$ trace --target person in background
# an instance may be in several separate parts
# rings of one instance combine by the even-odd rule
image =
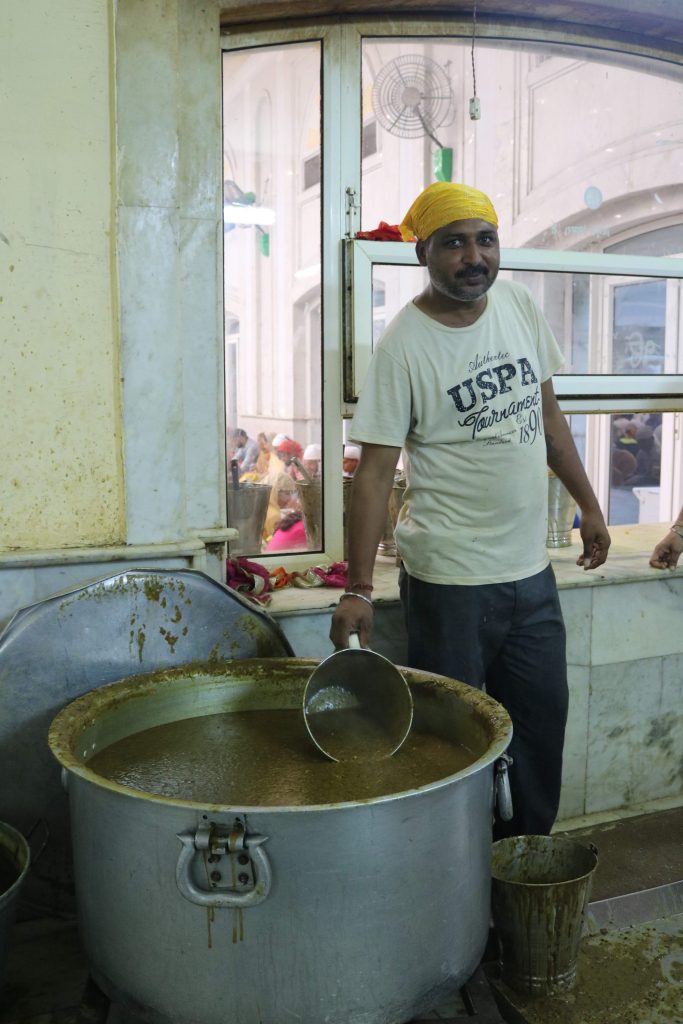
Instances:
[[[636,456],[638,451],[638,440],[637,436],[639,428],[638,422],[634,419],[627,421],[619,433],[615,443],[615,448],[625,450]]]
[[[307,542],[304,523],[295,483],[289,475],[283,472],[274,487],[280,512],[280,518],[265,549],[267,553],[286,550],[303,550],[307,548]]]
[[[669,569],[673,571],[676,567],[683,548],[683,509],[682,507],[675,521],[669,531],[655,547],[649,561],[650,566],[660,569]]]
[[[430,277],[424,290],[392,319],[375,351],[361,392],[349,437],[362,445],[362,455],[351,486],[348,539],[348,584],[332,618],[330,639],[342,648],[354,630],[367,646],[373,625],[372,582],[376,551],[386,525],[388,500],[401,449],[408,482],[395,538],[402,562],[399,583],[408,639],[408,665],[483,687],[506,708],[513,722],[510,779],[515,817],[509,822],[495,821],[494,836],[550,833],[558,809],[568,697],[564,622],[546,546],[548,505],[547,466],[558,476],[581,508],[582,553],[576,563],[591,570],[605,562],[610,541],[605,522],[553,390],[552,376],[563,364],[562,354],[543,315],[526,286],[497,278],[500,259],[496,212],[488,196],[468,186],[444,182],[431,185],[417,197],[400,227],[405,240],[417,235],[416,256]]]
[[[643,425],[638,428],[636,435],[638,446],[636,457],[636,466],[633,474],[628,481],[628,487],[645,486],[658,486],[660,482],[660,456],[655,441],[653,428],[647,425]]]
[[[350,478],[354,476],[361,457],[361,448],[353,444],[345,444],[343,451],[342,465],[344,478]]]
[[[295,460],[301,461],[303,454],[303,448],[298,442],[286,436],[281,439],[279,438],[274,439],[273,445],[278,457],[284,465],[286,473],[294,480],[303,479],[303,475],[295,464]]]
[[[302,463],[309,476],[313,479],[319,479],[321,474],[321,445],[312,442],[304,449]]]
[[[272,447],[272,441],[276,435],[272,432],[260,432],[257,436],[257,441],[259,449],[259,453],[255,467],[255,471],[259,477],[265,477],[275,464],[279,469],[279,461]]]
[[[260,451],[258,443],[248,436],[245,430],[239,428],[234,430],[232,435],[234,450],[232,457],[237,461],[240,474],[253,471],[256,465]]]

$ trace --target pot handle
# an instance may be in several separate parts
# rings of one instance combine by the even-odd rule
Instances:
[[[495,767],[495,778],[494,782],[495,796],[495,804],[500,818],[504,821],[510,821],[514,814],[508,771],[513,759],[504,752],[496,762]]]
[[[214,908],[219,907],[248,908],[264,901],[269,894],[272,882],[272,873],[269,861],[262,845],[268,837],[256,834],[248,835],[242,830],[231,830],[227,836],[221,836],[213,826],[200,825],[196,833],[187,832],[176,835],[182,844],[176,868],[176,884],[182,896],[189,901],[202,907]],[[226,868],[221,863],[222,859],[239,858],[237,865],[230,863],[228,875],[233,881],[245,879],[253,881],[253,887],[241,890],[220,888],[203,889],[196,885],[191,876],[191,866],[195,858],[201,854],[208,855],[206,865],[208,878],[212,880],[215,875],[219,881]]]

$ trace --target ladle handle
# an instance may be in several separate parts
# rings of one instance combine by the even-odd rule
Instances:
[[[495,801],[499,817],[504,821],[510,821],[514,813],[508,770],[513,761],[509,754],[503,753],[495,764]]]

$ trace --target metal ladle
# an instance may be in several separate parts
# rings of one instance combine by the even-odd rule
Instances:
[[[398,669],[385,657],[361,646],[357,632],[349,637],[349,647],[334,653],[321,662],[308,679],[303,696],[303,710],[305,725],[316,747],[333,761],[373,761],[390,757],[401,747],[410,730],[413,714],[413,700],[407,681]]]

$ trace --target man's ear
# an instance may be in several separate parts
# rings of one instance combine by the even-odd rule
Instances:
[[[422,240],[418,240],[416,243],[416,247],[415,249],[419,264],[422,266],[427,266],[427,263],[425,251],[425,242]]]

